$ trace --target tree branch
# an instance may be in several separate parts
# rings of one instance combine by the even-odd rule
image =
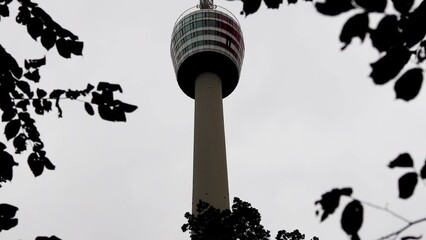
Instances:
[[[412,222],[407,222],[409,223],[400,229],[387,235],[380,238],[377,240],[384,240],[389,239],[389,238],[394,236],[396,237],[404,231],[411,227],[412,226],[418,224],[422,222],[426,222],[426,217],[425,217]]]
[[[391,210],[386,207],[383,207],[369,202],[353,198],[354,197],[348,197],[354,200],[357,200],[361,202],[361,203],[376,209],[386,212],[391,215],[409,224],[411,221],[397,213]]]

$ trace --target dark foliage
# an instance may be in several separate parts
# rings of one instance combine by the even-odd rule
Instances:
[[[361,239],[358,234],[359,231],[363,223],[364,213],[364,205],[367,205],[383,211],[386,211],[391,214],[408,223],[407,226],[401,228],[400,230],[379,239],[390,239],[399,235],[409,227],[416,224],[426,221],[426,217],[415,221],[409,221],[386,208],[377,206],[373,204],[363,202],[352,197],[352,188],[345,188],[343,189],[333,189],[330,191],[323,194],[321,199],[314,204],[319,204],[322,209],[323,213],[321,217],[321,221],[325,220],[327,217],[335,212],[339,206],[341,197],[345,196],[347,198],[351,199],[351,202],[347,204],[342,213],[341,220],[341,227],[352,240],[357,240]],[[399,178],[398,183],[399,198],[403,199],[407,199],[413,196],[416,187],[420,176],[421,179],[426,179],[426,161],[418,174],[414,169],[414,161],[408,153],[402,153],[395,159],[390,162],[388,166],[390,168],[411,168],[415,171],[410,171],[404,174]],[[421,239],[421,236],[406,236],[399,239]],[[315,214],[319,215],[318,210]]]
[[[339,38],[343,45],[342,50],[349,46],[354,38],[359,38],[363,43],[365,38],[370,37],[373,46],[382,56],[375,62],[371,64],[372,70],[370,76],[375,84],[381,85],[387,83],[401,75],[395,83],[394,90],[396,94],[396,98],[406,101],[410,101],[416,97],[421,89],[423,78],[423,71],[420,65],[426,58],[426,42],[425,38],[426,32],[426,1],[422,0],[418,6],[414,6],[414,0],[324,0],[315,2],[315,7],[318,12],[324,15],[330,16],[334,16],[353,11],[357,13],[349,18],[343,27]],[[248,15],[256,12],[261,4],[261,0],[240,0],[244,3],[242,13]],[[381,19],[377,27],[374,29],[370,26],[369,17],[371,14],[380,15]],[[283,1],[263,0],[268,8],[278,8]],[[390,14],[384,11],[389,4],[393,6],[394,12]],[[400,75],[408,65],[417,65],[404,73]],[[417,63],[409,63],[409,59],[417,57]],[[288,0],[288,3],[297,3],[297,0]]]
[[[341,226],[344,231],[350,236],[352,240],[359,240],[358,232],[360,229],[362,225],[363,221],[363,207],[361,203],[357,200],[353,200],[353,201],[346,205],[346,206],[342,214],[341,221]]]
[[[4,230],[8,230],[14,227],[18,224],[18,219],[14,218],[18,209],[14,206],[7,204],[0,204],[0,232]]]
[[[224,239],[229,240],[270,240],[270,232],[261,225],[261,216],[256,208],[254,208],[248,203],[234,197],[232,208],[232,211],[228,209],[224,210],[217,209],[205,202],[200,201],[197,205],[197,213],[193,214],[188,212],[184,215],[188,222],[181,227],[183,232],[189,231],[191,235],[191,240],[220,240]],[[296,230],[290,233],[283,230],[278,232],[275,240],[301,240],[305,239],[305,235]],[[311,240],[319,240],[316,236]]]
[[[350,188],[344,188],[342,189],[333,189],[329,192],[326,193],[322,195],[321,199],[315,202],[316,205],[320,205],[321,209],[321,211],[316,210],[316,215],[318,216],[322,211],[321,217],[321,221],[323,221],[331,214],[333,214],[339,205],[341,196],[351,196],[352,194],[352,189]]]
[[[41,115],[52,111],[53,105],[56,109],[60,118],[63,114],[60,104],[63,99],[78,100],[84,103],[84,108],[89,115],[95,115],[93,107],[97,106],[99,115],[102,119],[110,121],[126,121],[126,114],[135,111],[138,107],[120,101],[114,98],[113,93],[117,91],[122,92],[120,85],[103,82],[98,83],[96,91],[94,86],[90,84],[83,90],[69,90],[55,89],[48,94],[46,90],[35,87],[41,80],[39,68],[46,64],[46,56],[38,59],[28,59],[23,62],[24,68],[19,65],[12,55],[8,53],[4,47],[0,45],[0,107],[6,141],[12,141],[17,155],[29,150],[27,162],[30,169],[35,177],[41,176],[45,169],[54,170],[55,166],[47,156],[44,146],[32,115],[36,114]],[[83,52],[83,42],[79,41],[78,37],[58,24],[41,8],[30,0],[15,0],[19,5],[16,22],[26,27],[29,35],[35,40],[41,43],[45,49],[49,50],[56,46],[57,51],[62,57],[67,58],[74,56],[81,56]],[[0,142],[0,185],[13,179],[13,167],[18,165],[14,160],[13,156],[6,151],[6,145]],[[7,204],[0,204],[0,230],[8,230],[17,225],[18,220],[13,218],[18,208]],[[14,0],[0,0],[0,17],[9,17],[9,4]],[[55,236],[49,237],[38,237],[39,240],[48,239],[55,240],[60,239]]]

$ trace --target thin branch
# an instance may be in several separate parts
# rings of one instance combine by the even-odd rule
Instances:
[[[396,237],[401,234],[401,233],[409,228],[414,225],[418,224],[422,222],[426,222],[426,217],[425,217],[412,222],[410,222],[406,225],[400,229],[387,235],[380,238],[377,240],[385,240],[390,238],[391,237]]]
[[[386,207],[383,207],[369,202],[358,199],[355,200],[357,200],[361,202],[361,203],[376,209],[386,212],[399,219],[407,223],[411,223],[411,221],[397,213],[391,210]],[[356,199],[352,197],[348,197],[350,198],[354,200]]]

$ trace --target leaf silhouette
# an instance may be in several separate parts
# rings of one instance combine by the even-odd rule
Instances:
[[[358,234],[363,222],[363,207],[361,203],[357,200],[354,200],[348,204],[347,205],[342,213],[341,222],[342,229],[350,236],[351,236],[351,239],[359,239]]]
[[[3,230],[9,230],[14,227],[18,224],[18,219],[14,218],[18,209],[17,207],[7,204],[2,203],[1,205],[0,203],[0,232]]]
[[[342,189],[333,189],[330,191],[322,195],[320,200],[316,201],[315,204],[320,206],[322,208],[322,212],[321,221],[323,221],[331,214],[333,214],[339,205],[340,199],[340,197],[344,195],[349,197],[352,193],[352,189],[350,188],[344,188]],[[317,212],[318,216],[319,212]]]
[[[9,9],[7,5],[4,5],[0,4],[0,16],[7,17],[9,16]]]
[[[243,3],[243,12],[242,10],[241,14],[245,14],[247,16],[256,12],[259,8],[261,4],[261,0],[241,0]]]
[[[86,102],[84,105],[86,112],[90,115],[94,115],[94,111],[92,106],[91,105],[91,104]]]
[[[410,172],[408,173],[407,173],[400,178],[398,182],[399,192],[399,197],[403,199],[407,199],[412,196],[413,193],[418,182],[418,176],[416,172]]]
[[[23,75],[26,77],[26,78],[35,82],[39,82],[40,78],[39,70],[37,69],[33,71],[29,71]]]
[[[369,12],[384,12],[385,9],[387,4],[387,0],[355,0],[355,3],[359,6],[365,9]]]
[[[426,34],[426,28],[423,26],[426,21],[426,1],[422,1],[420,4],[413,12],[409,13],[407,18],[401,19],[400,24],[400,28],[401,28],[405,43],[408,48],[412,47],[422,40]]]
[[[279,5],[283,3],[283,0],[264,0],[265,3],[268,8],[277,9],[279,8]]]
[[[407,153],[402,153],[404,154],[400,154],[397,158],[390,162],[388,166],[389,168],[402,167],[413,167],[414,165],[413,160],[409,154]]]
[[[50,50],[55,44],[57,36],[56,35],[56,34],[52,28],[45,28],[42,33],[41,38],[41,42],[43,46],[46,50]]]
[[[354,8],[353,3],[352,5],[352,0],[325,0],[325,2],[317,2],[315,5],[317,11],[325,15],[334,16],[335,16],[348,11]]]
[[[386,83],[398,75],[401,70],[410,59],[411,53],[408,49],[402,46],[398,46],[391,49],[387,52],[385,56],[384,56],[374,63],[371,64],[372,70],[370,77],[373,79],[374,83],[381,85]]]
[[[15,146],[16,152],[17,154],[21,153],[27,149],[26,144],[27,136],[23,133],[20,134],[14,138],[13,142],[14,148]]]
[[[8,181],[11,181],[13,178],[13,167],[18,165],[14,160],[12,156],[8,153],[4,151],[4,149],[3,148],[1,152],[0,150],[0,160],[1,158],[0,165],[0,183]],[[1,183],[0,186],[1,188]]]
[[[369,21],[368,14],[366,13],[361,13],[363,14],[359,14],[355,15],[348,20],[344,25],[340,36],[340,41],[344,43],[342,50],[346,48],[351,42],[353,38],[358,37],[362,40],[363,42],[369,29]]]
[[[61,239],[55,236],[47,237],[43,236],[39,236],[38,238],[37,236],[35,240],[61,240]]]
[[[398,27],[398,21],[397,16],[393,15],[387,15],[382,18],[378,25],[376,29],[370,31],[370,37],[372,41],[373,46],[380,52],[386,51],[399,44],[402,44],[401,34]]]
[[[412,7],[414,3],[414,0],[392,0],[394,8],[402,14],[407,14]]]
[[[426,179],[426,160],[425,163],[421,170],[420,171],[420,176],[422,179]]]
[[[30,36],[35,40],[42,35],[43,27],[43,22],[38,18],[29,18],[27,24],[27,30]]]
[[[16,109],[12,108],[7,110],[6,109],[2,110],[4,111],[2,115],[2,120],[3,122],[7,122],[11,120],[15,117],[17,112],[16,113]]]
[[[20,120],[16,119],[14,120],[10,120],[12,121],[8,122],[5,128],[5,133],[7,140],[11,140],[10,139],[15,137],[18,133],[21,127],[21,123]]]
[[[36,177],[40,176],[43,172],[44,168],[44,164],[36,153],[31,153],[28,158],[28,164],[35,177]]]
[[[395,84],[394,89],[396,93],[396,98],[398,99],[402,99],[406,101],[409,101],[413,99],[417,96],[420,91],[422,85],[423,79],[423,70],[420,68],[414,68],[416,69],[411,69],[406,72],[399,78]]]
[[[404,236],[406,237],[402,237],[401,240],[417,240],[422,238],[422,236],[416,236],[418,237],[414,236]]]
[[[71,53],[70,40],[66,40],[63,38],[59,38],[56,43],[56,47],[58,52],[62,57],[67,58],[71,58]]]
[[[35,69],[40,67],[46,64],[46,57],[44,56],[43,58],[39,59],[25,60],[25,69],[30,70],[28,69],[33,68]]]

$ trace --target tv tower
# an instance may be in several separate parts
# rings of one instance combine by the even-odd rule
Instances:
[[[229,197],[224,128],[222,99],[230,95],[237,86],[244,55],[244,44],[242,32],[238,21],[234,15],[225,9],[214,5],[212,0],[200,0],[200,4],[184,12],[178,19],[173,29],[171,45],[171,55],[178,83],[184,93],[195,100],[194,152],[193,161],[193,187],[192,212],[196,214],[196,206],[200,200],[206,202],[219,209],[229,209]]]

